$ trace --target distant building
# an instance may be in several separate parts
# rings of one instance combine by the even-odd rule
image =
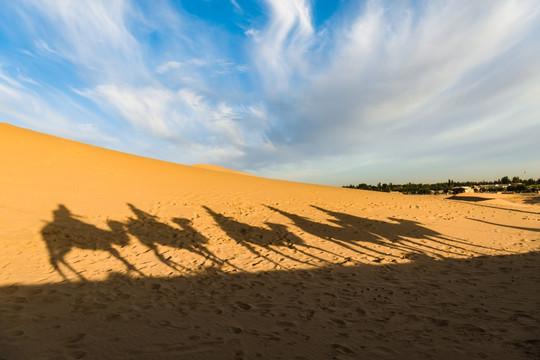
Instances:
[[[492,192],[492,193],[505,191],[508,185],[504,184],[486,184],[478,186],[480,187],[479,192]]]
[[[455,187],[452,189],[452,193],[455,194],[466,193],[470,193],[474,192],[473,188],[472,188],[468,186],[461,186],[459,187]]]

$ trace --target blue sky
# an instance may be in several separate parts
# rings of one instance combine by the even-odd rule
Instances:
[[[188,0],[180,1],[63,1],[21,0],[2,2],[0,13],[0,121],[103,147],[184,164],[209,163],[273,178],[333,185],[360,183],[494,179],[505,175],[540,178],[540,2],[527,0],[431,1]]]

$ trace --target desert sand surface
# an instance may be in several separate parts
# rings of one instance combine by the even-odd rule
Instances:
[[[245,173],[229,169],[217,165],[205,164],[195,164],[190,166],[204,169],[218,171],[236,174],[251,176],[255,176],[254,175],[247,173]]]
[[[273,180],[202,166],[184,166],[107,150],[0,123],[0,359],[456,359],[538,359],[540,355],[540,196],[511,195],[407,196]]]

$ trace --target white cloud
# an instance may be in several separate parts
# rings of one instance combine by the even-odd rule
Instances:
[[[37,86],[41,86],[40,84],[31,78],[26,76],[21,73],[20,69],[17,69],[18,78],[22,81],[27,83],[30,84]]]
[[[286,89],[289,82],[289,77],[293,74],[299,72],[303,75],[307,73],[305,68],[306,54],[312,42],[313,29],[311,15],[311,10],[307,1],[301,0],[282,1],[278,0],[268,0],[268,4],[270,11],[270,20],[263,32],[258,32],[251,29],[245,33],[251,35],[255,41],[255,62],[259,69],[260,75],[265,81],[267,87],[279,91]]]
[[[232,4],[236,12],[242,14],[243,12],[243,10],[236,0],[231,0],[231,4]]]
[[[214,76],[224,75],[228,75],[233,74],[246,72],[249,68],[247,65],[240,64],[236,64],[232,62],[228,61],[218,61],[217,64],[217,68],[213,73]]]
[[[186,62],[189,64],[197,66],[204,66],[208,64],[208,61],[203,59],[195,58],[191,58],[193,59],[190,59]]]
[[[40,28],[39,23],[34,25],[32,29],[38,39],[35,44],[38,49],[67,60],[85,70],[80,73],[91,70],[91,79],[97,77],[111,79],[120,77],[126,79],[145,76],[146,69],[142,61],[142,55],[137,41],[128,28],[126,18],[130,15],[134,15],[129,2],[121,0],[111,1],[99,0],[87,2],[54,0],[48,1],[29,0],[25,2],[34,10],[38,10],[45,21]],[[42,38],[47,37],[47,42]]]
[[[246,131],[250,120],[262,116],[262,110],[252,107],[249,112],[242,109],[235,109],[223,101],[213,105],[201,95],[190,89],[186,88],[174,91],[161,87],[122,87],[112,84],[101,85],[92,90],[79,93],[101,103],[103,107],[111,107],[136,128],[152,134],[157,137],[170,140],[188,148],[195,147],[199,145],[212,147],[215,151],[219,148],[236,148],[235,153],[243,153],[241,149],[246,146]],[[250,138],[260,138],[258,134],[250,134]]]
[[[58,51],[51,49],[49,45],[43,39],[40,39],[36,40],[34,45],[40,54],[59,56],[60,55]]]
[[[66,95],[47,89],[41,89],[38,94],[15,80],[0,68],[0,120],[41,131],[72,139],[111,147],[116,144],[114,138],[101,132],[97,125],[97,121],[91,113],[81,108]],[[82,123],[74,120],[83,117]],[[95,122],[84,122],[85,120]]]
[[[164,63],[159,66],[155,69],[158,74],[162,74],[171,70],[174,69],[180,68],[182,64],[180,62],[174,61],[171,61]]]
[[[21,88],[22,86],[20,83],[11,77],[4,73],[3,66],[3,64],[0,64],[0,86],[2,86],[1,82],[5,83],[4,84],[3,87],[6,92],[11,92],[13,91],[9,89],[12,88]]]

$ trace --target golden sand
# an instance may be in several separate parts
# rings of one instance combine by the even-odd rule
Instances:
[[[0,123],[0,359],[257,359],[397,359],[455,359],[518,359],[539,357],[540,309],[540,196],[514,195],[407,196],[271,180],[208,165],[185,166],[120,153],[30,131]]]

